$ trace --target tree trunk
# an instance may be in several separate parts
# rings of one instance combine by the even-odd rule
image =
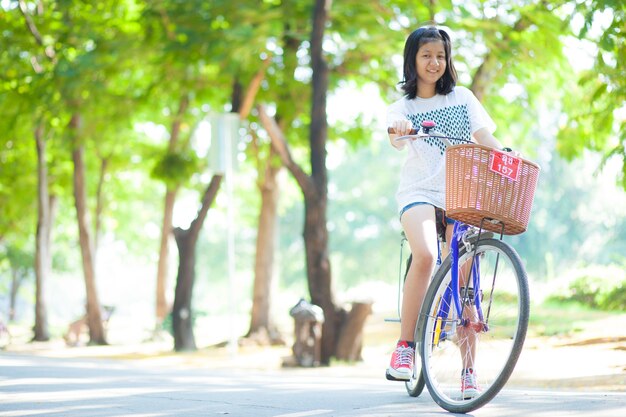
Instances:
[[[177,187],[168,187],[166,191],[164,206],[164,210],[161,234],[157,272],[156,295],[156,323],[157,327],[161,324],[169,312],[168,304],[166,295],[167,283],[167,275],[169,267],[169,244],[173,223],[172,224],[174,206],[177,192]],[[173,121],[168,146],[168,151],[171,152],[175,151],[179,140],[181,123],[184,115],[189,107],[190,99],[188,94],[183,94],[180,99],[178,111]]]
[[[175,291],[175,296],[172,314],[173,318],[174,347],[175,351],[185,351],[196,350],[196,346],[193,331],[193,315],[192,308],[193,288],[195,277],[195,250],[199,234],[208,211],[216,196],[222,179],[222,175],[214,175],[203,196],[200,208],[196,217],[192,222],[188,229],[175,228],[174,234],[179,252],[179,265]]]
[[[256,246],[255,269],[255,276],[253,290],[253,301],[250,326],[247,337],[264,331],[271,337],[277,332],[272,326],[270,314],[275,245],[278,201],[280,196],[277,175],[282,167],[273,165],[274,154],[272,150],[267,161],[267,165],[263,179],[259,186],[261,197],[261,209],[258,221],[258,232]]]
[[[366,320],[372,311],[372,303],[364,303],[353,303],[350,311],[347,315],[339,333],[339,338],[335,355],[337,359],[349,361],[358,361],[362,360],[363,331]]]
[[[102,230],[102,215],[105,206],[104,191],[104,185],[106,174],[108,169],[109,159],[104,156],[101,160],[96,196],[96,207],[93,245],[94,257],[94,269],[96,269],[95,265],[97,265],[97,257]]]
[[[172,233],[173,213],[177,190],[168,188],[165,197],[164,212],[162,224],[157,274],[156,297],[156,314],[157,326],[162,323],[169,312],[169,309],[166,295],[167,283],[167,273],[169,266],[169,241]]]
[[[258,220],[258,229],[255,260],[255,272],[253,288],[253,302],[251,316],[250,327],[246,337],[258,336],[256,341],[270,344],[279,339],[276,329],[272,327],[270,314],[276,227],[279,190],[276,178],[282,166],[275,166],[276,161],[274,149],[270,146],[270,153],[267,159],[263,162],[258,151],[258,142],[255,137],[253,144],[256,150],[256,158],[258,162],[258,175],[261,180],[257,183],[261,194],[261,207]],[[236,78],[233,84],[232,99],[232,111],[239,114],[240,120],[244,120],[249,115],[271,59],[266,57],[244,93],[240,81]]]
[[[308,285],[312,303],[321,307],[324,312],[324,322],[322,330],[322,352],[321,363],[327,365],[334,354],[336,343],[338,326],[340,325],[332,291],[331,268],[328,252],[328,234],[326,226],[326,216],[327,200],[326,195],[320,195],[318,199],[307,198],[305,202],[305,219],[304,236],[307,269]]]
[[[173,306],[173,329],[175,346],[174,347],[176,351],[191,351],[196,350],[196,345],[193,330],[193,324],[191,307],[194,279],[195,281],[195,242],[191,242],[190,231],[179,228],[175,228],[174,235],[179,253],[179,261],[178,274],[176,284],[174,305]]]
[[[488,53],[474,75],[470,88],[479,101],[482,101],[488,87],[498,72],[498,67],[500,64],[493,53]]]
[[[330,5],[330,0],[316,0],[314,10],[311,43],[312,89],[312,101],[310,135],[312,189],[303,189],[305,201],[305,219],[304,234],[307,262],[307,272],[311,301],[323,309],[325,318],[322,335],[322,364],[328,364],[334,353],[337,335],[336,308],[333,297],[330,261],[328,255],[327,204],[327,185],[326,150],[327,130],[326,97],[328,89],[328,68],[323,55],[323,42],[325,26],[327,22]]]
[[[87,323],[89,330],[90,344],[97,344],[102,345],[107,343],[102,322],[100,304],[98,299],[93,258],[93,249],[90,235],[89,226],[87,201],[85,181],[84,146],[75,140],[72,155],[74,167],[74,194],[77,216],[79,232],[79,240],[81,251],[86,290],[86,295]],[[70,127],[76,140],[78,135],[77,130],[80,123],[80,115],[74,114],[70,122]]]
[[[43,137],[43,128],[39,124],[34,133],[37,151],[38,181],[38,216],[36,233],[35,256],[35,275],[36,279],[35,292],[35,323],[33,329],[33,341],[48,341],[50,337],[48,328],[45,289],[46,282],[51,268],[50,245],[51,215],[49,191],[48,190],[48,183],[45,139]],[[13,299],[11,312],[13,315],[13,303]]]
[[[14,322],[16,314],[16,309],[17,293],[21,284],[23,280],[23,276],[20,276],[20,270],[11,266],[11,282],[9,300],[9,307],[8,322]],[[44,339],[49,341],[49,336],[48,339]]]

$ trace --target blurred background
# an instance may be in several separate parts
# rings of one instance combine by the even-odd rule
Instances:
[[[433,23],[450,32],[459,84],[471,88],[497,123],[497,138],[542,167],[528,232],[505,239],[517,249],[529,273],[533,303],[530,335],[543,336],[576,332],[587,322],[609,316],[623,317],[626,306],[626,83],[621,64],[626,60],[625,5],[620,1],[370,1],[327,2],[326,15],[318,10],[325,2],[268,0],[98,1],[0,0],[0,267],[0,317],[16,342],[61,340],[71,323],[113,306],[104,338],[87,318],[91,343],[136,343],[171,334],[177,284],[189,292],[187,303],[180,294],[179,316],[189,320],[193,344],[171,345],[177,348],[204,347],[265,331],[272,341],[291,337],[293,326],[289,311],[302,298],[318,302],[320,286],[329,289],[322,301],[339,310],[353,302],[372,303],[374,324],[396,314],[401,232],[394,195],[404,154],[390,147],[385,132],[386,106],[399,98],[404,40],[418,26]],[[312,271],[307,249],[305,209],[316,199],[306,201],[302,178],[310,179],[324,204],[320,227],[328,233],[321,250],[330,265],[328,276]],[[181,252],[172,230],[191,231],[201,226],[192,250]],[[178,268],[192,254],[195,276]],[[218,190],[209,188],[213,179],[221,179]],[[276,147],[283,143],[290,159]]]

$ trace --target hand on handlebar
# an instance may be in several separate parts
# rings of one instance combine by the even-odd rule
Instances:
[[[394,121],[388,129],[388,134],[394,134],[400,136],[412,135],[417,134],[418,130],[413,128],[411,121],[406,119],[404,120],[398,120]]]
[[[516,157],[521,158],[522,156],[521,152],[512,149],[508,147],[504,147],[502,150],[502,151],[507,153],[514,157]]]
[[[422,122],[420,128],[414,129],[410,120],[397,120],[392,123],[392,126],[387,128],[388,134],[394,134],[397,136],[392,140],[397,141],[408,139],[414,140],[419,138],[423,138],[436,136],[443,137],[444,135],[434,130],[436,123],[430,120],[426,120]]]

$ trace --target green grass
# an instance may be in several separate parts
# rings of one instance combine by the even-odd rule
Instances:
[[[536,305],[531,305],[529,327],[528,332],[529,336],[550,336],[569,335],[582,332],[586,327],[591,325],[595,321],[613,316],[620,313],[595,310],[575,302],[560,302],[551,301]]]
[[[530,305],[530,319],[527,337],[573,336],[593,327],[597,321],[619,315],[623,315],[626,321],[626,314],[617,311],[611,312],[598,310],[570,301],[565,302],[548,301]],[[396,312],[387,312],[389,313],[376,315],[368,320],[364,341],[366,346],[377,345],[382,343],[391,344],[395,343],[399,334],[399,323],[384,323],[383,317],[393,317]],[[495,334],[510,335],[511,327],[514,323],[514,317],[500,312],[492,323],[491,331]]]

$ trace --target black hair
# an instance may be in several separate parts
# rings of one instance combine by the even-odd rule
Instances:
[[[418,28],[409,35],[405,43],[404,54],[403,80],[399,83],[407,98],[414,99],[417,95],[417,80],[416,57],[420,47],[427,43],[435,41],[443,41],[446,58],[446,68],[444,73],[436,84],[436,93],[444,95],[450,93],[456,85],[457,75],[452,59],[451,52],[451,41],[449,35],[444,30],[431,26],[427,26]]]

